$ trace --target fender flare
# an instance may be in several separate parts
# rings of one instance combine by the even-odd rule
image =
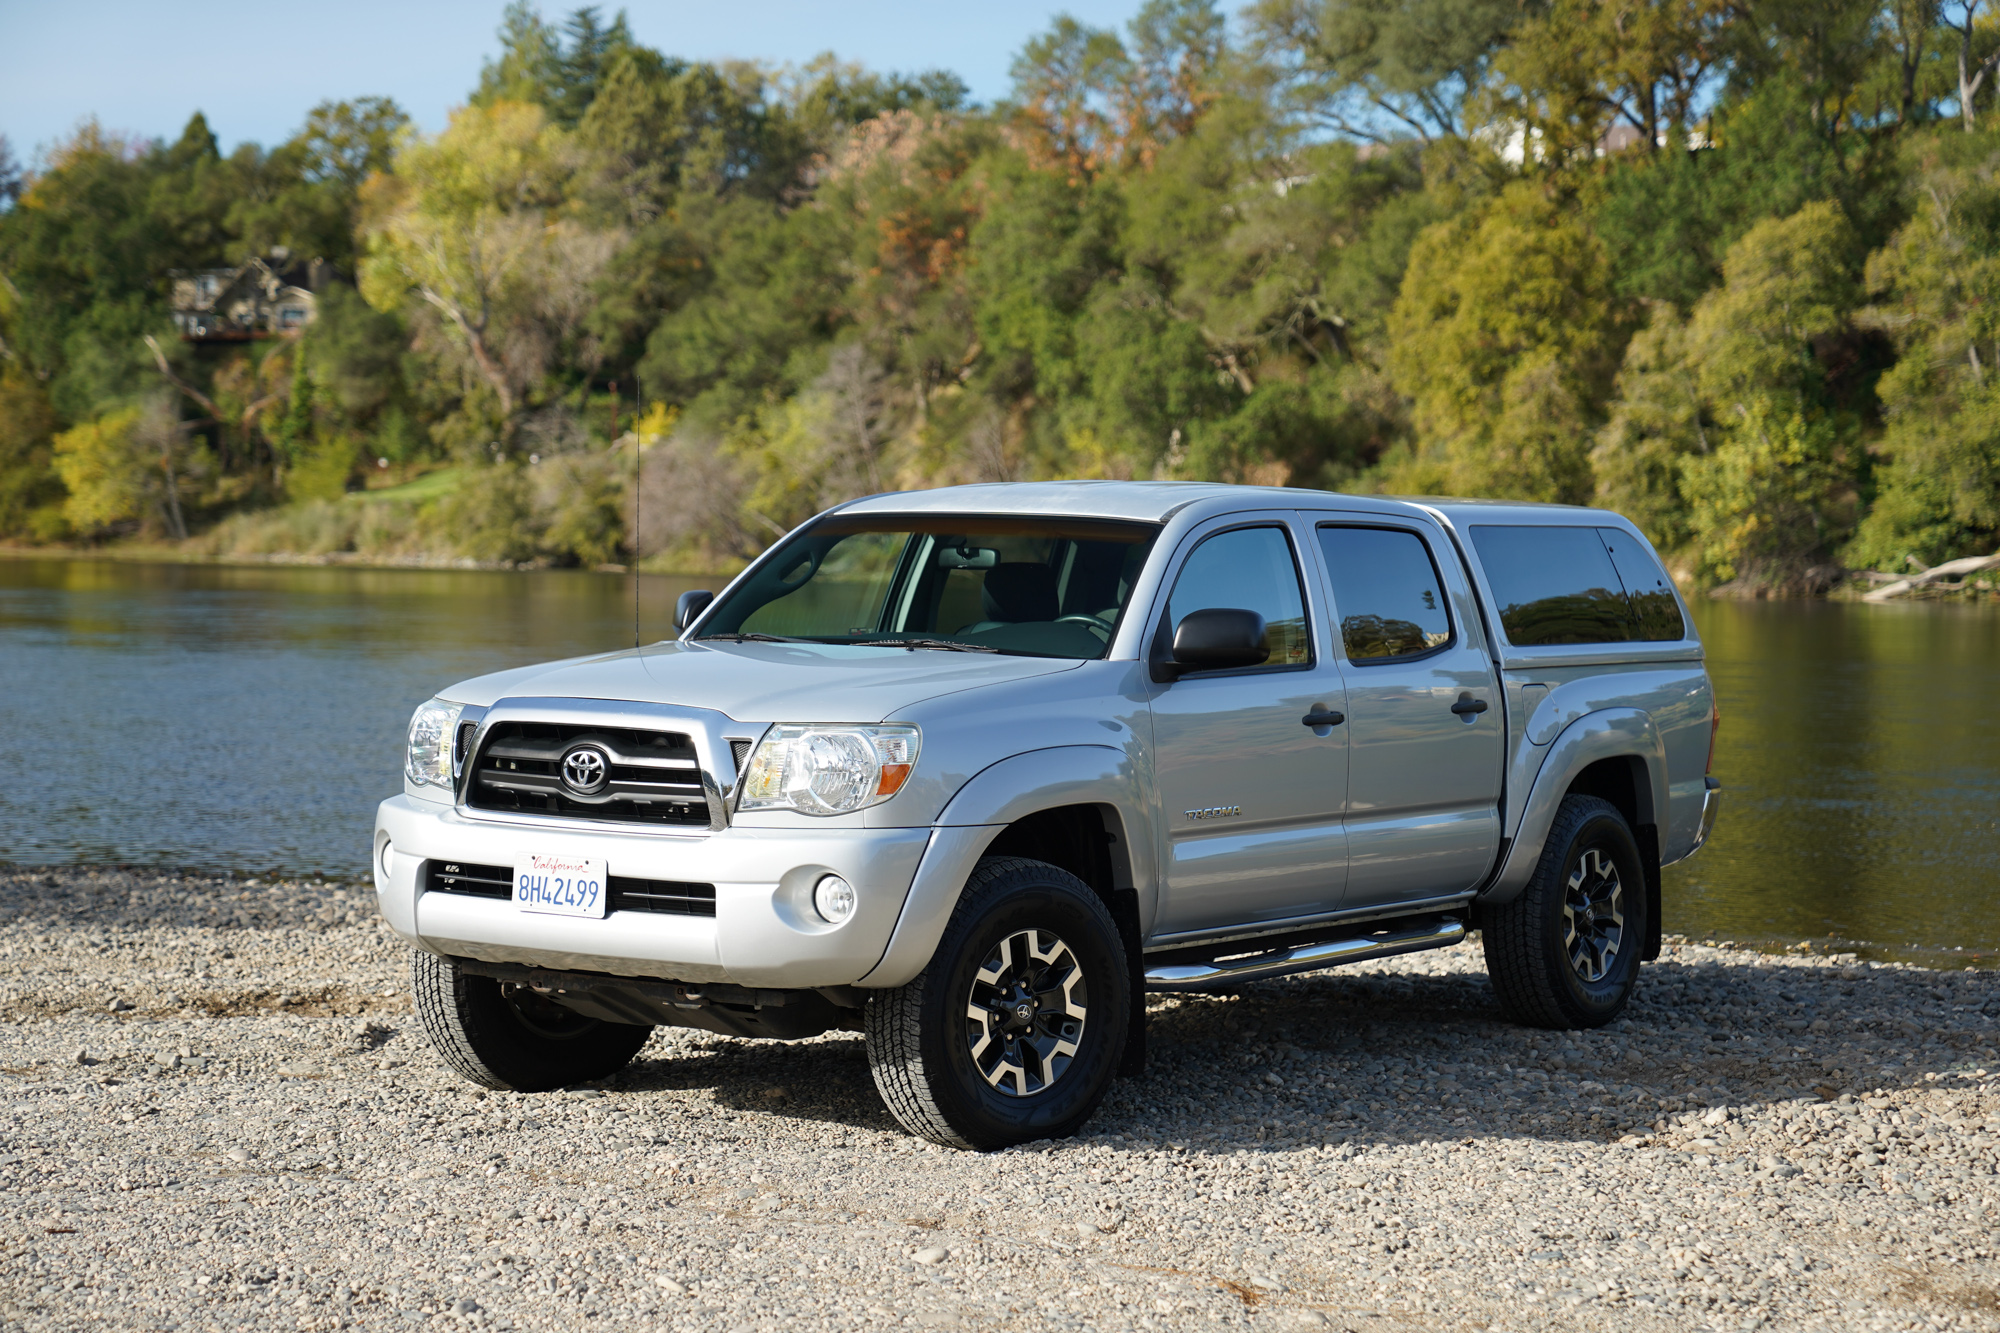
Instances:
[[[1552,741],[1525,800],[1520,825],[1492,882],[1477,898],[1480,903],[1497,905],[1511,901],[1523,890],[1538,864],[1560,803],[1579,774],[1590,765],[1605,759],[1627,758],[1640,761],[1634,784],[1641,811],[1649,811],[1654,829],[1665,828],[1668,818],[1667,768],[1664,743],[1650,714],[1638,708],[1615,708],[1593,712],[1573,721]],[[1658,867],[1649,867],[1649,880],[1656,879]],[[1638,829],[1633,830],[1644,847],[1646,841]]]
[[[995,762],[972,777],[954,794],[936,820],[931,837],[885,951],[875,967],[854,984],[867,988],[892,988],[909,983],[928,965],[973,868],[997,835],[1014,821],[1047,808],[1087,804],[1113,807],[1123,827],[1118,830],[1144,917],[1150,917],[1154,894],[1152,831],[1133,758],[1121,748],[1096,745],[1069,745],[1020,753]]]

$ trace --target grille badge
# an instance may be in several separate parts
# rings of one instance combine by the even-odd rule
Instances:
[[[596,794],[605,787],[609,776],[608,756],[603,749],[593,744],[582,744],[573,747],[564,754],[561,761],[561,778],[564,786],[577,795],[587,796]]]

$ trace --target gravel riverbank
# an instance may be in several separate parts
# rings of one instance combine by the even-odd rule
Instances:
[[[1998,1326],[2000,977],[1675,943],[1646,973],[1628,1018],[1603,1033],[1541,1035],[1499,1022],[1476,946],[1255,986],[1231,997],[1154,998],[1150,1073],[1120,1083],[1085,1137],[984,1156],[933,1149],[899,1133],[874,1095],[858,1035],[784,1045],[665,1030],[607,1087],[538,1096],[481,1093],[442,1072],[409,1018],[401,953],[362,886],[68,870],[0,872],[0,1323],[7,1329],[1000,1329],[1888,1329]]]

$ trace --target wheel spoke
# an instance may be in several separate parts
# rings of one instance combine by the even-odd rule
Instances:
[[[1623,884],[1617,867],[1597,846],[1584,849],[1565,885],[1562,928],[1564,949],[1578,978],[1590,984],[1601,980],[1607,975],[1622,949],[1624,930],[1622,903]]]
[[[1026,1097],[1042,1092],[1059,1079],[1079,1050],[1086,1022],[1088,990],[1080,963],[1065,941],[1051,932],[1025,929],[997,941],[972,979],[966,1003],[967,1056],[988,1084],[1005,1096]]]

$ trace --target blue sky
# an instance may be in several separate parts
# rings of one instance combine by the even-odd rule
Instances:
[[[321,100],[373,94],[391,95],[427,129],[436,129],[476,82],[481,62],[496,51],[495,33],[505,0],[347,0],[306,4],[283,0],[144,0],[0,0],[0,129],[22,161],[93,114],[108,128],[153,137],[173,137],[196,108],[205,112],[225,151],[246,139],[272,146],[289,135]],[[1123,25],[1141,0],[1071,0],[1067,3],[972,4],[945,0],[736,0],[732,3],[637,0],[625,6],[637,40],[670,53],[698,59],[744,58],[796,63],[827,49],[880,70],[950,69],[965,79],[982,102],[1006,94],[1008,63],[1021,44],[1063,10],[1097,26]],[[543,12],[556,19],[575,6],[544,3]]]

